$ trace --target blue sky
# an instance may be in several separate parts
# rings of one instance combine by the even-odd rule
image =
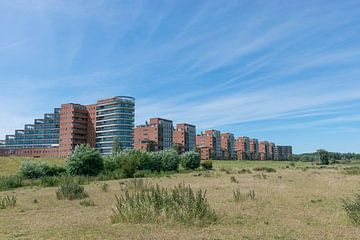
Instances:
[[[360,152],[360,1],[229,1],[110,1],[27,1],[0,1],[0,139],[28,123],[66,102],[89,104],[99,99],[117,95],[129,95],[137,98],[136,123],[140,124],[150,117],[158,116],[172,119],[176,122],[189,122],[197,125],[199,131],[211,128],[271,141],[281,144],[292,144],[296,153],[313,151],[319,148],[325,148],[332,151]]]

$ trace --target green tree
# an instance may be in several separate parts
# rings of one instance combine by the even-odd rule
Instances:
[[[103,159],[100,153],[95,149],[90,147],[89,145],[82,144],[77,146],[76,146],[74,151],[66,161],[65,164],[66,168],[70,174],[75,175],[83,175],[94,176],[100,173],[104,168]]]
[[[122,151],[123,149],[122,144],[119,137],[116,137],[113,142],[112,145],[112,154],[116,154]]]
[[[316,150],[318,151],[316,152],[319,158],[321,166],[322,165],[328,165],[329,163],[329,152],[323,149],[318,149],[320,150]]]
[[[155,152],[156,150],[157,145],[156,142],[152,141],[148,141],[146,148],[146,151],[151,152]]]

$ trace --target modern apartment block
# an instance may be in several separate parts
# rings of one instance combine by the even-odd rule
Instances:
[[[1,147],[3,152],[9,153],[11,155],[37,157],[65,157],[69,155],[76,145],[85,143],[97,148],[101,153],[106,154],[111,153],[111,146],[114,139],[118,138],[121,142],[124,148],[132,148],[135,104],[135,99],[131,97],[121,96],[97,101],[97,104],[87,105],[76,104],[72,103],[62,104],[60,108],[55,108],[52,113],[46,113],[43,118],[34,120],[34,123],[25,125],[24,129],[15,130],[15,135],[6,135],[5,142]]]
[[[150,144],[155,144],[155,150],[163,150],[171,148],[173,141],[173,122],[170,120],[159,118],[151,118],[149,123],[142,125],[136,126],[134,130],[134,148],[137,149],[148,150]]]
[[[173,132],[173,143],[178,145],[182,147],[182,151],[184,152],[193,150],[196,146],[196,127],[193,125],[188,124],[184,123],[181,123],[176,125],[176,127]]]
[[[274,159],[277,160],[292,160],[292,146],[275,146],[275,150]]]
[[[253,160],[258,160],[259,158],[259,143],[257,139],[250,139],[250,158],[248,159]]]
[[[268,160],[269,158],[269,142],[265,141],[260,141],[259,144],[259,154],[260,160]]]
[[[250,139],[249,137],[241,136],[242,137],[238,137],[235,143],[235,147],[237,155],[237,159],[240,160],[249,160],[250,158]]]
[[[221,133],[221,143],[222,155],[223,159],[236,159],[235,146],[235,139],[233,134],[231,133]]]
[[[275,158],[275,147],[276,147],[275,143],[271,142],[269,142],[269,151],[268,160],[274,160]]]
[[[205,133],[202,133],[196,136],[196,144],[199,149],[206,148],[210,149],[211,153],[211,158],[214,159],[221,159],[222,157],[221,144],[221,136],[219,131],[215,130],[206,130]],[[206,156],[201,156],[201,159],[208,159],[204,157]]]

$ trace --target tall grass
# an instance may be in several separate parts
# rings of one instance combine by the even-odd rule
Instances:
[[[14,207],[16,204],[16,196],[14,196],[14,195],[10,197],[11,196],[6,195],[5,197],[0,197],[0,209],[4,209],[8,207]]]
[[[145,191],[144,189],[130,193],[127,189],[122,196],[116,196],[116,204],[111,219],[113,223],[119,222],[138,223],[147,223],[151,222],[156,223],[172,223],[172,222],[184,224],[201,226],[210,224],[217,221],[217,216],[214,210],[212,210],[207,200],[205,191],[199,190],[195,193],[190,186],[185,186],[183,183],[173,188],[169,189],[159,187],[158,185],[152,186],[149,191]]]
[[[255,192],[254,190],[250,190],[247,192],[243,193],[239,190],[235,190],[234,192],[233,190],[233,197],[235,202],[237,202],[249,199],[251,200],[255,200]]]
[[[360,193],[359,193],[355,195],[355,199],[353,200],[343,200],[343,207],[348,216],[352,222],[353,223],[356,225],[360,225]]]
[[[67,200],[81,199],[85,198],[88,196],[84,189],[84,187],[79,185],[77,182],[75,182],[73,178],[67,177],[65,178],[63,178],[56,192],[57,199],[69,199]]]
[[[23,179],[21,176],[15,175],[11,175],[9,176],[0,176],[0,191],[8,190],[11,189],[15,188],[20,187],[23,185]]]

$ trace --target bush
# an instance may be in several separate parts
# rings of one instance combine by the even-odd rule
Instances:
[[[84,187],[75,182],[71,177],[65,177],[60,184],[57,191],[56,192],[57,199],[66,199],[70,200],[86,198],[88,196],[86,192],[84,191]]]
[[[360,194],[356,194],[354,200],[343,200],[343,207],[348,216],[352,222],[352,223],[356,225],[360,225]]]
[[[179,166],[180,161],[180,157],[175,150],[165,150],[158,153],[160,157],[162,165],[162,170],[165,171],[177,171]]]
[[[234,183],[238,183],[238,182],[235,177],[236,176],[231,176],[230,179],[231,182]]]
[[[12,175],[8,176],[0,176],[0,191],[8,190],[14,188],[21,187],[23,184],[23,179],[21,176],[15,175]]]
[[[201,165],[204,170],[211,170],[213,169],[213,165],[212,161],[208,160],[209,161],[203,161],[202,160]]]
[[[66,170],[64,167],[53,165],[48,165],[47,163],[43,162],[37,162],[28,160],[23,162],[22,163],[20,167],[20,174],[24,177],[29,179],[40,178],[46,176],[58,176],[66,172]]]
[[[186,186],[182,184],[169,190],[165,188],[161,188],[157,185],[155,188],[153,185],[149,191],[142,190],[130,194],[127,189],[123,196],[116,196],[116,204],[111,217],[112,222],[145,223],[152,222],[161,223],[176,222],[191,225],[199,225],[201,226],[213,223],[217,221],[217,215],[210,207],[208,203],[204,192],[200,190],[194,193],[190,186]]]
[[[97,150],[92,148],[88,145],[83,144],[81,145],[76,146],[74,151],[71,155],[66,161],[66,167],[70,174],[75,175],[82,175],[93,176],[97,175],[104,169],[104,165],[103,160],[101,155]]]
[[[52,187],[58,185],[59,181],[60,180],[56,177],[48,176],[44,176],[46,177],[41,178],[41,185],[45,187]]]
[[[5,197],[0,197],[0,209],[4,209],[8,207],[14,207],[16,204],[16,196],[14,196],[14,195],[10,197],[11,196],[6,195]]]
[[[276,169],[268,167],[257,167],[252,170],[257,171],[264,171],[269,173],[274,172],[276,172]]]
[[[196,152],[190,151],[191,152],[187,152],[181,155],[181,164],[183,168],[188,169],[195,169],[200,167],[200,161],[201,163],[200,154]]]

